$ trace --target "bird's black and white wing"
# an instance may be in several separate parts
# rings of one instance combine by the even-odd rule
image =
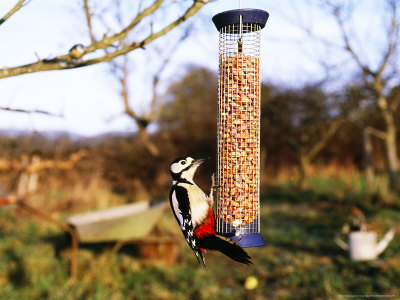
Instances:
[[[170,202],[171,208],[187,242],[191,248],[194,252],[199,262],[201,261],[205,266],[204,258],[200,249],[198,245],[198,240],[195,235],[193,225],[189,197],[186,189],[180,186],[174,185],[171,190],[170,195]]]

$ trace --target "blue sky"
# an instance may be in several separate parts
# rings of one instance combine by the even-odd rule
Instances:
[[[74,70],[55,71],[30,74],[0,80],[0,106],[28,109],[40,109],[58,114],[62,113],[64,117],[58,118],[34,114],[30,115],[0,111],[0,129],[41,130],[63,130],[89,136],[111,131],[131,131],[136,129],[134,123],[122,114],[123,109],[116,80],[109,73],[110,67],[107,63]],[[346,61],[346,56],[337,55],[334,48],[331,55],[327,49],[304,37],[297,23],[313,27],[318,35],[334,40],[339,38],[338,33],[331,20],[309,5],[307,0],[294,1],[290,0],[242,0],[242,6],[267,10],[271,15],[262,34],[262,80],[285,84],[298,85],[322,76],[321,68],[316,61],[316,57],[329,57],[330,63]],[[15,66],[35,61],[37,56],[44,58],[64,53],[75,43],[89,43],[80,1],[31,0],[31,2],[0,27],[0,67]],[[160,92],[172,81],[177,80],[183,75],[188,65],[203,65],[217,72],[218,66],[218,34],[211,20],[212,16],[222,11],[238,8],[239,0],[219,0],[205,6],[199,14],[188,22],[194,27],[193,32],[175,52],[168,67],[162,75],[163,82]],[[153,73],[158,67],[155,51],[150,47],[146,51],[140,50],[134,51],[130,56],[132,67],[129,85],[132,105],[136,110],[146,110],[151,96],[151,80]],[[358,6],[354,26],[359,32],[359,47],[367,50],[374,41],[378,44],[383,37],[379,34],[379,18],[374,12],[377,1],[364,0],[363,6]],[[4,14],[16,1],[0,1],[0,16]],[[364,51],[366,60],[375,60],[373,52]],[[167,37],[154,44],[160,48],[164,46]],[[172,35],[180,34],[179,27]],[[362,41],[372,43],[366,46]]]

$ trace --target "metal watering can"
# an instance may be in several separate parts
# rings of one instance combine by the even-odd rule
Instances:
[[[394,236],[397,231],[397,227],[393,227],[393,228],[389,230],[381,240],[377,243],[377,233],[373,231],[362,230],[358,231],[351,231],[348,235],[348,244],[346,243],[337,236],[335,242],[343,249],[349,253],[351,260],[356,261],[364,261],[373,260],[377,258],[386,248]]]

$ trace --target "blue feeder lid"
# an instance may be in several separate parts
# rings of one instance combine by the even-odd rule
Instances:
[[[212,19],[218,31],[223,27],[230,25],[236,24],[240,24],[240,16],[242,16],[242,23],[250,23],[259,24],[263,28],[265,27],[267,20],[269,16],[269,13],[263,10],[255,9],[237,9],[235,10],[231,10],[220,13],[214,16]]]

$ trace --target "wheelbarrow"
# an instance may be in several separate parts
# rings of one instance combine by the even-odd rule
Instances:
[[[111,208],[77,215],[69,217],[66,222],[76,230],[78,236],[79,242],[85,243],[108,242],[126,240],[139,240],[147,237],[159,220],[166,206],[167,202],[163,202],[156,204],[152,204],[147,201],[143,201],[137,203],[119,206]]]
[[[79,243],[89,243],[116,242],[112,251],[117,252],[126,244],[137,244],[140,257],[162,261],[167,264],[173,263],[177,257],[178,253],[178,249],[177,245],[179,241],[175,236],[162,230],[160,225],[160,220],[168,202],[157,203],[153,204],[147,201],[143,201],[137,203],[119,206],[111,208],[77,215],[69,217],[66,221],[68,225],[72,227],[76,231]]]
[[[148,258],[160,257],[165,259],[165,253],[168,254],[166,263],[170,263],[174,262],[178,254],[178,241],[175,236],[168,233],[161,232],[157,227],[157,223],[161,218],[167,203],[152,204],[149,202],[140,202],[73,216],[69,218],[64,222],[57,219],[45,212],[31,206],[24,199],[10,195],[5,197],[0,197],[0,207],[4,205],[15,205],[31,214],[36,216],[45,221],[56,224],[65,232],[70,235],[72,243],[71,255],[70,278],[73,282],[76,280],[78,268],[78,253],[79,243],[110,242],[112,241],[117,242],[113,249],[116,253],[124,244],[131,243],[137,243],[143,247],[138,249],[145,257],[147,252]]]

